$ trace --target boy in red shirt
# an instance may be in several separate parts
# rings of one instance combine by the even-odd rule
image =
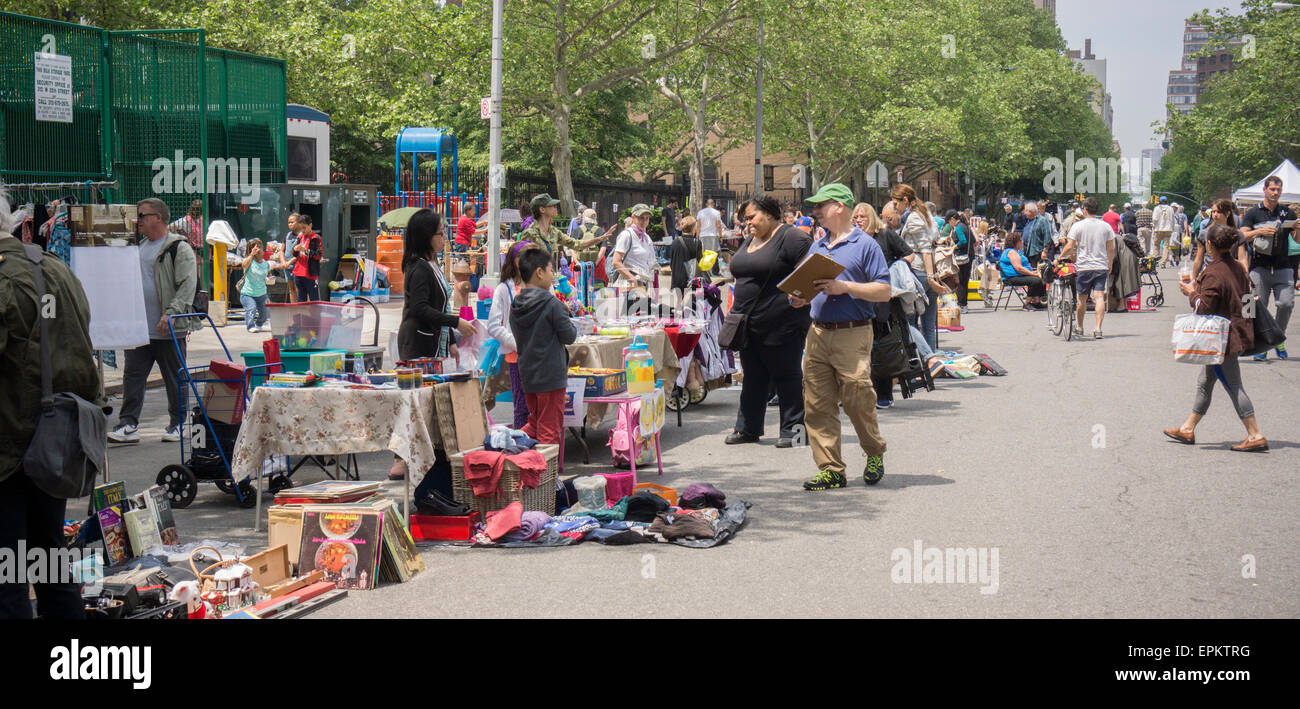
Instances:
[[[311,216],[302,213],[297,219],[302,231],[294,247],[295,261],[293,272],[299,303],[319,300],[318,282],[323,251],[322,239],[314,232]]]

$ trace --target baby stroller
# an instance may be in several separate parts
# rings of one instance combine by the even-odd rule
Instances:
[[[1141,286],[1151,287],[1155,293],[1146,299],[1147,307],[1160,307],[1164,301],[1163,288],[1157,273],[1158,263],[1157,256],[1144,256],[1139,259],[1140,281]]]
[[[724,317],[721,306],[721,291],[699,277],[689,283],[690,293],[686,298],[681,312],[683,320],[690,324],[686,332],[679,331],[675,337],[669,333],[681,366],[681,371],[667,399],[667,407],[678,414],[689,405],[702,403],[709,390],[723,386],[734,370],[730,353],[724,352],[718,343],[718,337]],[[687,382],[693,368],[705,382],[700,389],[690,392]]]

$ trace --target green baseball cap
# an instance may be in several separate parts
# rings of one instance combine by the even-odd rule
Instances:
[[[854,202],[854,198],[850,189],[842,183],[830,183],[822,186],[815,195],[805,200],[806,202],[815,204],[830,201],[835,201],[847,206],[852,206]]]
[[[644,214],[652,214],[653,210],[647,205],[643,203],[639,203],[630,208],[630,215],[635,217]]]
[[[559,205],[560,201],[551,197],[548,193],[543,193],[534,197],[530,202],[530,206],[535,209],[542,207],[547,207]]]

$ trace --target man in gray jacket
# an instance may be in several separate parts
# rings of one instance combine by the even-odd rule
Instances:
[[[110,442],[135,443],[140,441],[138,426],[147,379],[156,362],[160,370],[168,397],[169,424],[162,437],[163,442],[179,441],[181,420],[177,374],[186,351],[186,336],[201,325],[189,319],[178,319],[172,323],[180,349],[179,355],[172,340],[168,320],[171,315],[191,312],[198,279],[195,254],[182,237],[167,230],[170,219],[168,206],[161,199],[149,198],[137,203],[137,232],[143,237],[139,243],[141,273],[149,343],[126,351],[123,379],[123,402],[119,417],[119,425],[108,434]]]

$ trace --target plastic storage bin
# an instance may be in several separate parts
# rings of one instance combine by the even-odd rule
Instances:
[[[355,350],[360,346],[364,320],[365,307],[359,304],[348,304],[314,301],[302,303],[269,304],[271,325],[274,336],[280,343],[281,350],[332,349]]]

